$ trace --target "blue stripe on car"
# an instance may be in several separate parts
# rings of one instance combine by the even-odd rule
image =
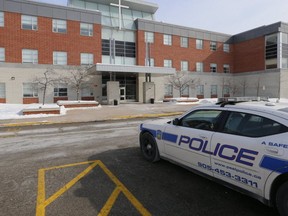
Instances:
[[[279,173],[284,173],[288,172],[288,160],[283,160],[268,156],[264,156],[260,164],[260,167],[273,171],[275,171]]]
[[[166,133],[165,132],[162,134],[162,138],[163,140],[171,142],[176,143],[177,141],[178,136],[174,134]]]

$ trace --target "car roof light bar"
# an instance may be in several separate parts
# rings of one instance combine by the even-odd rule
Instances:
[[[229,104],[230,105],[235,105],[237,103],[253,101],[268,101],[268,98],[264,97],[226,97],[222,98],[218,98],[218,100],[216,104],[221,105],[221,107],[225,107],[224,106]]]

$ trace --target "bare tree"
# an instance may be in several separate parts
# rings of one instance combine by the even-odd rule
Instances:
[[[180,72],[176,72],[176,74],[168,77],[168,83],[172,85],[174,89],[179,90],[179,94],[181,98],[183,92],[190,84],[194,83],[195,79],[191,78],[192,77],[187,74],[189,73]]]
[[[258,77],[257,77],[255,85],[256,89],[256,96],[258,97],[259,96],[261,81],[261,77],[259,74]]]
[[[246,89],[248,86],[248,82],[246,78],[243,78],[239,83],[242,88],[242,92],[244,97],[246,96]]]
[[[226,80],[226,85],[229,89],[229,91],[232,95],[233,97],[237,92],[238,94],[239,88],[239,86],[235,84],[232,78]]]
[[[60,79],[62,80],[70,85],[77,95],[77,100],[79,100],[79,98],[81,90],[81,85],[88,79],[90,75],[86,67],[84,67],[70,66],[67,71],[69,75],[62,78]]]
[[[44,72],[42,76],[37,76],[33,79],[33,83],[36,83],[38,85],[39,89],[43,91],[43,95],[42,102],[43,106],[45,103],[47,87],[49,86],[53,86],[57,79],[56,77],[55,79],[55,74],[56,74],[53,68],[47,68],[45,72]]]

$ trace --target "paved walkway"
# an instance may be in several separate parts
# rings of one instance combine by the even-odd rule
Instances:
[[[169,103],[142,104],[142,103],[133,103],[129,104],[120,104],[116,106],[103,105],[99,108],[81,109],[68,109],[66,115],[36,118],[15,119],[7,120],[0,120],[0,127],[18,126],[31,125],[48,124],[65,123],[90,122],[96,121],[115,120],[123,119],[140,118],[159,117],[164,116],[168,116],[179,115],[186,111],[190,109],[193,105]]]

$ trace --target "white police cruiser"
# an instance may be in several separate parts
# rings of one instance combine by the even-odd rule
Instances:
[[[216,104],[204,105],[196,106],[182,116],[171,121],[165,120],[157,120],[144,123],[140,125],[139,139],[141,151],[144,157],[149,161],[153,162],[157,161],[161,158],[166,159],[192,170],[207,177],[220,182],[227,186],[249,195],[270,206],[276,206],[281,215],[288,215],[288,104],[280,103],[273,103],[266,101],[259,101],[243,102],[254,98],[230,98]]]

